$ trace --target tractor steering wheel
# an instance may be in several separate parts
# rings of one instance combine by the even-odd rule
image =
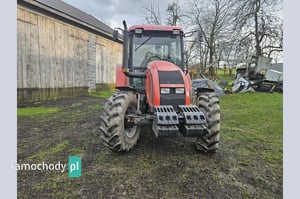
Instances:
[[[150,61],[157,60],[162,60],[161,56],[158,55],[154,55],[148,58],[148,64]]]
[[[162,60],[162,58],[158,55],[152,55],[154,56],[150,56],[145,63],[147,64],[145,64],[146,66],[150,63],[149,62],[156,60]]]

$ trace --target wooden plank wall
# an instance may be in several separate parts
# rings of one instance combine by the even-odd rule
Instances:
[[[122,45],[97,35],[91,35],[92,33],[74,26],[70,25],[20,6],[18,6],[17,13],[17,80],[18,90],[34,89],[41,90],[51,88],[88,88],[91,81],[97,84],[111,84],[115,82],[116,63],[121,63],[122,51]],[[91,63],[95,74],[94,76],[89,74]],[[90,38],[94,38],[95,45],[91,45]],[[18,99],[22,98],[18,96]],[[32,96],[27,97],[32,98]]]
[[[96,80],[97,84],[115,83],[116,77],[115,72],[116,74],[116,67],[115,69],[116,64],[122,63],[122,48],[120,48],[118,43],[113,42],[113,43],[100,37],[97,37],[96,46],[96,54],[99,56],[96,56],[96,75],[97,73]],[[110,67],[113,66],[115,67]]]

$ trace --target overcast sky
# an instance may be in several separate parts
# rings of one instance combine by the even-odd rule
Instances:
[[[117,27],[123,27],[122,22],[125,19],[129,27],[130,26],[136,24],[140,24],[144,23],[143,13],[142,10],[142,6],[148,6],[152,1],[155,5],[159,5],[159,7],[161,14],[166,13],[164,12],[167,8],[168,3],[173,0],[151,0],[153,1],[147,0],[62,0],[65,2],[91,15],[95,17],[101,21],[111,26],[112,28]]]

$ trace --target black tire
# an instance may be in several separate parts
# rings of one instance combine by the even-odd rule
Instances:
[[[100,118],[100,126],[101,138],[106,146],[111,150],[120,152],[123,151],[128,151],[132,149],[136,144],[139,137],[140,130],[140,126],[135,125],[127,122],[125,118],[126,114],[133,114],[137,112],[137,99],[136,95],[132,92],[120,92],[112,95],[107,101],[102,109],[102,112]]]
[[[209,134],[203,137],[197,137],[196,140],[195,144],[197,149],[198,150],[202,152],[216,152],[219,146],[220,123],[220,112],[219,97],[214,93],[204,93],[199,96],[197,100],[197,104],[199,108],[204,114],[206,117],[207,123],[207,127],[209,131]]]

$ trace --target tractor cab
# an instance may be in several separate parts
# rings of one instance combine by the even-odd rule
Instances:
[[[120,86],[129,85],[134,88],[141,92],[145,92],[145,80],[147,68],[148,65],[151,61],[158,60],[169,62],[175,65],[184,70],[183,42],[183,31],[181,27],[172,26],[154,25],[137,25],[130,27],[128,31],[125,23],[125,29],[123,33],[123,42],[124,42],[122,71],[126,76],[130,77],[128,82],[123,82]],[[118,78],[121,74],[117,74]]]
[[[129,63],[132,67],[137,68],[145,68],[150,61],[155,60],[163,60],[171,62],[178,66],[183,67],[183,38],[183,34],[181,28],[177,27],[167,26],[151,26],[134,26],[129,29],[129,41],[130,45],[129,50]]]
[[[179,27],[157,26],[151,26],[134,26],[129,29],[129,36],[128,40],[129,44],[128,64],[133,72],[140,72],[145,73],[149,62],[156,60],[162,60],[173,63],[183,69],[184,62],[183,61],[183,35],[182,31]],[[143,89],[145,86],[145,78],[133,77],[131,80],[130,85],[138,89]]]

